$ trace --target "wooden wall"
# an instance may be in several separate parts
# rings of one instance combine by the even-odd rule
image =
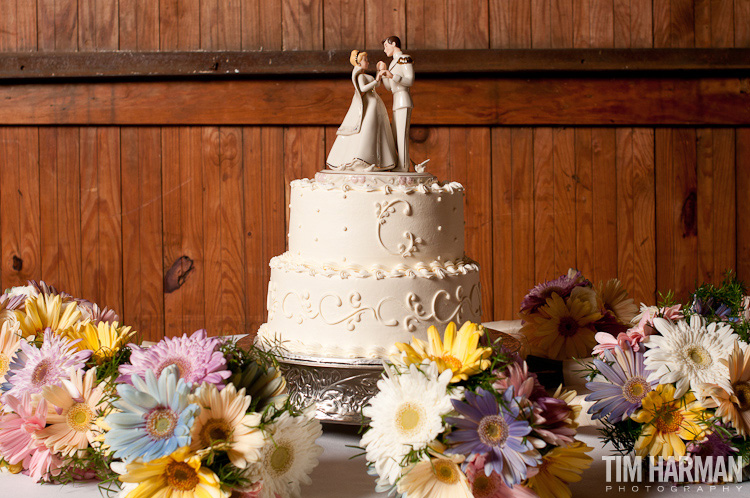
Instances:
[[[319,171],[336,134],[329,116],[305,126],[280,109],[278,125],[251,126],[212,114],[209,126],[174,110],[154,126],[134,126],[113,111],[107,118],[105,108],[87,122],[88,103],[79,81],[54,82],[71,90],[54,111],[44,114],[45,100],[34,99],[45,82],[4,81],[0,93],[28,98],[28,116],[0,129],[0,280],[4,289],[33,277],[115,308],[150,339],[208,327],[212,333],[254,332],[264,320],[268,260],[285,249],[287,182]],[[675,289],[682,298],[698,281],[717,281],[725,269],[734,268],[750,282],[750,223],[747,216],[750,186],[750,122],[722,126],[714,120],[654,125],[647,115],[615,127],[603,122],[566,122],[569,127],[542,125],[532,117],[539,103],[530,98],[519,104],[529,120],[506,125],[501,115],[471,126],[461,126],[467,104],[461,99],[446,126],[415,125],[411,135],[414,160],[432,159],[428,170],[442,178],[466,184],[467,253],[482,264],[485,319],[511,319],[528,288],[576,266],[594,281],[619,276],[638,301],[653,302],[655,291]],[[0,0],[0,51],[319,50],[378,47],[384,34],[401,34],[406,49],[601,48],[697,48],[750,47],[750,0],[159,0]],[[155,105],[173,109],[191,105],[172,89]],[[123,108],[142,97],[134,85],[117,96]],[[529,84],[544,87],[549,76],[527,74]],[[663,83],[659,95],[674,95],[674,85]],[[741,94],[750,92],[747,79],[736,79]],[[630,76],[611,76],[612,85]],[[305,79],[294,87],[304,95]],[[698,81],[696,89],[717,88]],[[566,113],[564,104],[550,112]],[[310,80],[310,88],[327,84]],[[444,94],[449,106],[455,95]]]

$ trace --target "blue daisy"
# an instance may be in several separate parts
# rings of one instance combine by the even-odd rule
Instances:
[[[499,403],[492,392],[479,388],[477,394],[466,392],[466,402],[452,400],[453,406],[463,417],[447,417],[446,421],[457,429],[446,436],[447,440],[455,445],[448,449],[445,453],[480,455],[486,455],[485,473],[488,477],[494,471],[501,476],[509,487],[519,483],[526,478],[528,468],[537,466],[542,458],[527,437],[532,429],[527,421],[518,419],[521,415],[518,400],[513,397],[514,388],[510,387],[503,395],[502,403]]]
[[[176,367],[172,366],[165,369],[157,379],[152,370],[146,370],[144,378],[134,375],[132,379],[133,385],[123,384],[118,385],[117,389],[120,399],[114,402],[113,406],[121,411],[108,415],[105,421],[112,429],[105,435],[105,443],[109,445],[115,456],[128,462],[139,457],[146,462],[168,455],[179,448],[191,444],[190,432],[195,418],[200,410],[199,404],[189,403],[190,385],[180,378]]]

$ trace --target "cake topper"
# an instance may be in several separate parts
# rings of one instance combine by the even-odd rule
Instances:
[[[380,85],[383,75],[379,73],[375,79],[365,71],[369,68],[368,53],[352,50],[350,60],[353,67],[351,78],[355,90],[351,105],[341,125],[337,131],[337,136],[326,161],[328,167],[333,170],[382,171],[393,170],[399,164],[393,132],[390,125],[386,107],[374,89]]]
[[[388,68],[382,60],[377,65],[378,72],[377,76],[382,79],[384,86],[393,93],[393,116],[392,127],[398,153],[398,164],[397,171],[407,171],[410,165],[409,154],[409,144],[408,140],[411,114],[413,105],[410,93],[410,89],[414,81],[413,59],[402,52],[400,39],[396,36],[390,36],[383,40],[383,45],[386,56],[393,58]]]

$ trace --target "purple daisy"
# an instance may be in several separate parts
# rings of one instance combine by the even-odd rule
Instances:
[[[585,397],[586,401],[596,401],[589,409],[593,419],[607,418],[610,423],[616,423],[629,417],[636,409],[640,408],[644,397],[648,394],[659,381],[655,380],[649,382],[647,378],[651,372],[645,368],[643,352],[633,352],[629,344],[625,343],[623,347],[617,346],[612,350],[604,350],[602,359],[595,359],[594,364],[600,373],[606,378],[608,382],[587,382],[586,387],[593,392]]]
[[[189,338],[186,334],[181,337],[164,339],[155,345],[146,349],[130,344],[131,351],[130,364],[124,364],[119,367],[120,376],[117,382],[125,382],[132,385],[131,376],[135,375],[145,377],[145,372],[151,369],[158,378],[164,369],[171,365],[176,365],[179,375],[187,384],[209,382],[223,388],[223,381],[231,375],[230,371],[226,369],[226,361],[222,353],[218,349],[222,342],[221,338],[215,337],[208,337],[205,328],[194,332]]]
[[[539,284],[532,289],[524,298],[522,302],[520,312],[523,313],[534,313],[540,307],[545,304],[547,300],[554,292],[564,299],[567,298],[575,287],[589,285],[588,281],[584,279],[580,271],[576,271],[570,270],[568,274],[562,276],[557,279]]]
[[[20,341],[20,350],[16,353],[16,357],[8,373],[8,380],[3,387],[8,389],[6,394],[19,399],[26,393],[31,394],[41,394],[43,387],[61,385],[63,380],[69,379],[69,368],[82,369],[93,351],[89,350],[78,351],[74,346],[80,340],[72,340],[61,337],[54,333],[51,328],[45,328],[42,346],[38,348],[25,341]]]
[[[87,300],[81,299],[77,299],[78,306],[81,311],[83,319],[88,319],[96,324],[103,322],[110,324],[116,322],[120,322],[120,318],[114,310],[106,307],[102,309],[97,304]]]
[[[520,414],[519,404],[513,396],[514,389],[510,387],[504,393],[502,403],[498,403],[492,392],[479,388],[478,393],[466,392],[466,402],[452,400],[454,409],[464,417],[447,417],[446,421],[455,427],[454,431],[446,436],[447,441],[454,444],[446,453],[458,454],[481,455],[487,456],[484,471],[488,477],[493,471],[500,475],[508,486],[512,486],[524,480],[527,476],[527,469],[538,465],[542,459],[527,437],[532,429],[526,420],[517,420]]]

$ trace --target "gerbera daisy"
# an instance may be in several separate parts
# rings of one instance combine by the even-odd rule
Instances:
[[[229,384],[220,392],[214,384],[204,383],[197,391],[193,399],[202,409],[199,416],[194,421],[191,433],[192,443],[190,448],[194,451],[210,448],[226,451],[231,462],[238,468],[246,468],[248,463],[257,461],[259,457],[259,450],[264,446],[264,436],[258,428],[261,421],[261,413],[246,413],[251,402],[251,397],[245,395],[244,388],[237,392],[233,384]]]
[[[4,322],[0,327],[0,385],[6,381],[6,375],[10,368],[11,362],[20,346],[20,336],[17,322],[14,327],[10,322]]]
[[[52,295],[42,293],[38,295],[27,299],[23,311],[16,311],[16,316],[20,323],[23,337],[37,340],[41,339],[46,329],[50,329],[57,334],[61,334],[73,328],[81,319],[81,314],[75,302],[63,302],[61,295]]]
[[[731,388],[727,389],[721,385],[709,384],[704,386],[703,395],[707,398],[702,402],[706,408],[716,408],[716,416],[721,418],[724,422],[732,425],[741,436],[750,436],[750,351],[743,351],[738,341],[736,341],[732,352],[727,360],[722,360],[727,365],[729,372],[728,377]]]
[[[63,379],[68,378],[68,371],[72,368],[77,370],[83,368],[85,361],[91,356],[91,351],[76,351],[75,342],[57,335],[48,327],[44,333],[44,340],[40,349],[24,341],[20,341],[20,349],[16,354],[16,360],[12,363],[10,372],[8,373],[10,389],[5,394],[20,397],[26,392],[32,395],[41,394],[43,387],[60,385]]]
[[[232,383],[238,389],[245,389],[247,395],[252,397],[250,411],[263,412],[266,406],[273,404],[277,406],[281,406],[287,398],[286,391],[286,381],[279,370],[275,367],[266,368],[262,366],[256,361],[252,361],[241,370],[235,373],[228,379],[228,383]]]
[[[403,353],[396,361],[402,360],[405,364],[420,364],[425,360],[435,361],[440,373],[448,369],[453,372],[452,383],[461,381],[489,367],[491,362],[487,359],[492,355],[492,349],[488,347],[478,347],[480,337],[485,333],[483,326],[470,322],[465,322],[457,333],[455,323],[449,322],[442,341],[436,327],[432,326],[428,329],[429,344],[427,344],[413,336],[411,345],[397,342],[396,347]]]
[[[206,330],[202,329],[193,333],[190,337],[186,335],[176,338],[165,338],[155,345],[146,349],[134,345],[130,345],[131,352],[130,363],[119,367],[120,376],[117,381],[133,384],[132,377],[142,375],[149,370],[153,370],[158,377],[164,369],[172,365],[176,366],[180,378],[188,384],[209,382],[223,387],[223,381],[231,375],[230,371],[226,369],[226,361],[222,353],[218,350],[222,339],[217,337],[207,337]]]
[[[278,495],[283,497],[300,498],[300,484],[308,485],[312,482],[309,475],[318,464],[318,458],[324,450],[315,442],[322,434],[322,428],[319,421],[306,415],[293,417],[287,412],[283,412],[275,421],[264,429],[266,433],[265,444],[261,450],[259,461],[250,465],[249,470],[253,481],[259,480],[264,483],[260,496],[264,498],[273,498]]]
[[[533,417],[534,433],[547,444],[557,446],[567,446],[573,443],[578,425],[576,421],[581,409],[580,405],[572,403],[577,393],[573,391],[564,391],[560,385],[553,396],[545,396],[537,398],[533,404]],[[535,438],[530,438],[537,448],[536,442]]]
[[[593,360],[595,367],[608,382],[589,382],[585,385],[592,393],[585,397],[586,401],[596,402],[589,408],[593,420],[605,418],[611,423],[616,423],[628,418],[637,409],[641,407],[642,400],[653,388],[658,383],[655,379],[648,381],[650,372],[645,368],[643,354],[632,350],[626,343],[623,349],[618,345],[613,351],[607,350],[603,352],[604,360],[598,359]]]
[[[627,291],[621,283],[619,279],[611,279],[605,283],[600,283],[596,290],[601,300],[602,307],[613,314],[622,324],[629,324],[639,311],[632,298],[629,298]]]
[[[541,464],[534,475],[523,484],[533,491],[541,498],[571,498],[572,494],[568,486],[570,482],[577,482],[581,480],[581,474],[591,465],[593,458],[585,453],[592,451],[593,448],[580,441],[575,441],[572,445],[565,447],[555,447],[544,456]]]
[[[545,304],[548,298],[555,294],[564,298],[568,297],[575,287],[591,285],[584,279],[580,271],[570,269],[567,274],[558,278],[558,279],[539,284],[530,291],[524,298],[522,302],[520,312],[523,314],[528,314],[535,313],[539,307]]]
[[[102,321],[94,323],[88,321],[79,324],[73,328],[68,330],[65,335],[71,339],[81,339],[75,346],[80,350],[89,350],[93,351],[93,356],[99,366],[109,360],[122,348],[125,343],[136,332],[129,327],[123,326],[121,328],[117,322],[109,323]]]
[[[111,324],[115,322],[120,322],[119,317],[115,311],[106,307],[102,309],[95,303],[85,300],[78,300],[78,305],[84,320],[88,320],[97,324],[100,322],[105,322]]]
[[[403,477],[399,480],[397,489],[399,493],[403,493],[410,498],[473,498],[469,486],[467,477],[461,470],[459,466],[464,457],[451,457],[443,455],[439,455],[412,465],[405,470]]]
[[[4,293],[0,295],[0,324],[8,322],[14,327],[19,324],[18,319],[16,316],[16,311],[23,309],[26,298],[24,295],[11,296],[10,294]]]
[[[157,379],[153,371],[147,370],[143,379],[137,375],[132,377],[133,385],[121,384],[117,386],[117,391],[121,398],[111,404],[120,411],[109,414],[104,421],[112,428],[105,436],[105,443],[109,445],[115,456],[129,461],[139,457],[145,462],[169,455],[180,447],[190,445],[191,440],[190,433],[194,418],[200,410],[200,406],[189,401],[190,387],[184,380],[178,377],[177,367],[167,367]]]
[[[447,392],[447,387],[451,379],[452,373],[449,369],[438,375],[438,368],[434,361],[420,366],[411,363],[404,374],[398,374],[394,368],[386,366],[386,376],[377,382],[378,392],[363,410],[364,416],[371,419],[370,428],[363,436],[360,443],[366,450],[367,460],[374,463],[379,475],[388,479],[389,484],[394,484],[402,470],[402,460],[410,451],[423,449],[439,435],[443,429],[442,416],[452,410],[451,398]]]
[[[509,387],[513,386],[515,396],[527,399],[533,401],[538,398],[547,396],[547,392],[538,380],[537,376],[534,372],[530,372],[526,361],[521,361],[521,363],[515,362],[510,364],[505,371],[497,371],[493,372],[496,376],[498,380],[493,383],[493,388],[499,392],[505,392]]]
[[[486,459],[484,455],[479,455],[472,459],[466,466],[465,473],[468,479],[473,498],[537,498],[537,495],[523,485],[519,484],[509,487],[500,476],[495,471],[488,477],[483,470],[486,463]],[[530,472],[536,470],[533,467]]]
[[[26,393],[20,399],[10,395],[5,397],[5,403],[12,410],[0,416],[0,453],[7,462],[12,465],[21,465],[23,469],[29,470],[30,475],[35,482],[47,474],[52,463],[52,456],[48,448],[33,436],[46,426],[47,406],[44,400],[38,403],[32,403],[30,395]]]
[[[201,466],[201,460],[199,456],[190,453],[189,447],[185,446],[166,456],[147,462],[138,461],[127,464],[127,472],[119,477],[121,482],[137,484],[137,487],[127,494],[127,498],[151,498],[155,496],[162,498],[229,498],[230,493],[223,490],[218,478],[210,469]]]
[[[86,449],[94,439],[98,430],[95,422],[106,403],[102,402],[103,392],[102,388],[96,384],[96,368],[91,368],[84,374],[82,370],[69,370],[69,379],[64,379],[61,386],[50,386],[43,389],[43,397],[48,402],[49,410],[47,418],[47,427],[36,433],[36,438],[43,442],[56,453],[66,456],[74,455],[76,451]]]
[[[719,361],[728,357],[736,338],[731,326],[714,322],[706,326],[706,322],[701,317],[692,315],[690,321],[682,320],[675,323],[661,318],[654,318],[653,324],[662,335],[651,335],[644,343],[648,349],[645,353],[645,365],[651,372],[649,380],[657,379],[660,384],[676,383],[675,397],[680,398],[689,388],[698,393],[702,384],[707,383],[729,387],[726,380],[729,376],[726,364]]]
[[[704,420],[706,416],[701,405],[697,401],[692,392],[688,392],[684,397],[676,397],[675,388],[672,384],[660,384],[642,400],[642,408],[630,416],[637,422],[644,424],[642,432],[635,445],[636,455],[645,456],[649,455],[666,457],[673,456],[677,457],[684,456],[686,452],[685,441],[692,441],[699,440],[705,435],[706,431]]]
[[[583,299],[577,299],[573,294],[566,300],[555,293],[547,299],[547,303],[539,308],[538,313],[524,318],[525,321],[521,331],[527,338],[530,344],[532,353],[539,356],[561,360],[574,357],[587,357],[596,343],[595,336],[595,322],[602,318],[601,313],[591,305],[590,301]]]
[[[498,473],[509,487],[527,478],[527,468],[536,466],[541,457],[527,437],[532,430],[527,420],[518,420],[520,412],[518,402],[513,396],[513,388],[509,388],[503,395],[503,401],[499,404],[492,392],[479,388],[477,393],[465,392],[466,402],[452,400],[453,407],[462,417],[447,417],[446,422],[457,428],[445,437],[447,441],[454,444],[446,453],[457,454],[486,455],[485,474],[489,476],[493,471]]]

